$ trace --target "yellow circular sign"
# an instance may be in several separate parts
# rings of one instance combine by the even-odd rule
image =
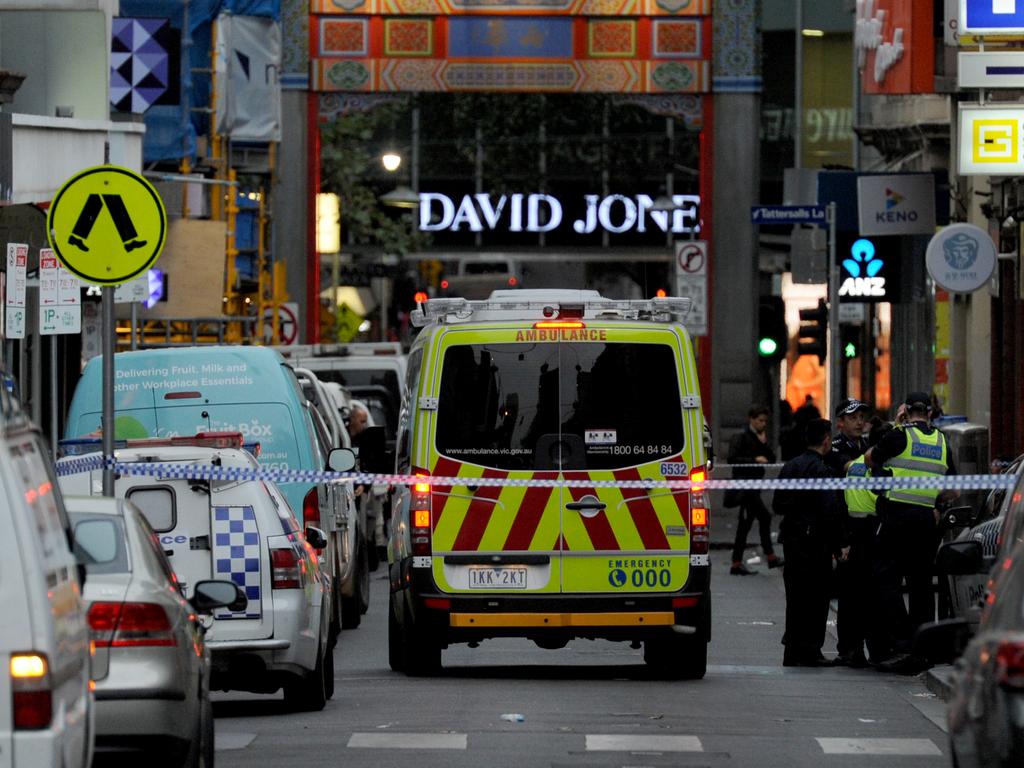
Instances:
[[[50,245],[64,266],[85,281],[105,285],[114,285],[127,282],[149,268],[158,257],[165,243],[167,226],[165,207],[155,188],[141,176],[127,168],[105,165],[84,170],[66,181],[54,198],[49,208],[47,226]]]

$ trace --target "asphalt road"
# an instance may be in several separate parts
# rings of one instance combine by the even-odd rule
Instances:
[[[217,764],[222,768],[265,766],[417,766],[605,767],[646,766],[828,766],[832,768],[851,766],[949,766],[943,706],[925,687],[923,679],[841,668],[805,669],[781,667],[784,596],[781,573],[764,569],[756,577],[729,576],[726,551],[713,554],[713,636],[706,679],[694,682],[669,682],[647,679],[640,651],[617,643],[578,641],[559,651],[545,651],[526,641],[494,640],[473,649],[461,645],[443,652],[444,672],[435,679],[412,679],[392,672],[387,665],[386,582],[381,568],[373,575],[372,606],[359,629],[344,632],[336,650],[336,693],[323,712],[302,715],[284,712],[279,697],[216,693]],[[826,655],[834,653],[834,637],[830,637]]]

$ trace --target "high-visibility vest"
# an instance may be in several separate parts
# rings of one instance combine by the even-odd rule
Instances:
[[[872,490],[865,488],[848,488],[843,491],[849,517],[862,518],[876,515],[877,494]],[[847,477],[872,477],[871,472],[865,461],[865,456],[861,455],[851,463],[847,472]]]
[[[884,466],[891,470],[893,478],[906,477],[940,477],[946,475],[948,446],[942,433],[936,429],[929,436],[913,425],[897,428],[903,430],[907,437],[906,445],[902,453],[888,460]],[[894,488],[886,491],[884,496],[893,501],[930,507],[934,505],[940,489],[934,488]]]

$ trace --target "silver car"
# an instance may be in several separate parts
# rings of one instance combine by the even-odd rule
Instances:
[[[214,760],[214,721],[209,696],[210,659],[204,641],[203,614],[225,606],[243,610],[247,599],[234,583],[227,581],[200,581],[190,602],[184,599],[175,575],[151,527],[137,507],[121,499],[69,496],[64,499],[72,522],[75,554],[87,571],[84,594],[94,647],[93,678],[96,683],[96,751],[135,752],[162,765],[201,766],[212,768]]]

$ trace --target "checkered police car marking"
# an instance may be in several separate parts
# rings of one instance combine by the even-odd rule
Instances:
[[[239,507],[218,506],[213,508],[213,555],[215,579],[230,579],[243,589],[248,599],[247,610],[239,612],[219,611],[213,615],[218,620],[260,618],[262,614],[261,599],[260,536],[253,507],[249,506]]]

